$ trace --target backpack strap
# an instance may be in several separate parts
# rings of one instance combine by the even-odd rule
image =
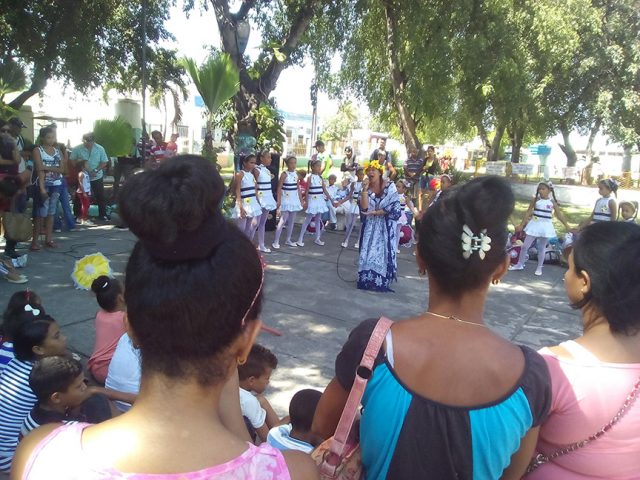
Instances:
[[[348,437],[353,425],[369,378],[372,376],[374,364],[387,333],[394,322],[385,317],[381,317],[378,321],[365,350],[359,366],[356,372],[354,383],[351,389],[337,427],[330,447],[331,453],[342,457],[346,452]]]

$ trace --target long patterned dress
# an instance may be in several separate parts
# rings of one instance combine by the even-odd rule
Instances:
[[[364,224],[360,249],[357,288],[366,290],[381,291],[393,291],[390,287],[391,282],[396,279],[397,268],[396,249],[396,230],[397,222],[401,215],[401,210],[399,196],[394,183],[387,183],[383,188],[381,196],[377,197],[374,192],[368,191],[369,203],[367,211],[384,210],[386,215],[380,216],[367,216]]]

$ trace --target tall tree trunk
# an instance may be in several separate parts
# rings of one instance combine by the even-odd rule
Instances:
[[[522,146],[526,129],[525,125],[518,123],[513,125],[508,130],[508,134],[510,138],[512,150],[511,159],[511,163],[519,163],[520,159],[521,151]]]
[[[486,129],[483,124],[481,120],[477,120],[476,123],[476,127],[481,140],[482,144],[486,151],[486,155],[487,161],[490,161],[491,151],[492,151],[490,143],[488,139],[488,135]]]
[[[215,13],[222,44],[222,51],[228,53],[231,57],[239,71],[240,81],[240,89],[233,100],[236,113],[236,125],[233,131],[227,134],[233,147],[238,134],[245,134],[257,138],[260,132],[258,126],[252,113],[263,103],[268,101],[269,96],[275,88],[280,75],[287,66],[287,62],[280,62],[272,52],[269,63],[260,77],[256,79],[251,78],[248,73],[245,58],[239,50],[236,34],[238,23],[246,19],[249,13],[256,5],[257,0],[244,0],[236,13],[230,13],[228,0],[210,0]],[[298,46],[322,2],[321,0],[304,0],[293,19],[291,25],[282,42],[280,52],[289,57]]]
[[[405,79],[399,63],[397,41],[396,35],[397,29],[397,18],[395,13],[398,7],[393,0],[382,0],[385,12],[387,32],[387,54],[391,79],[394,103],[396,108],[397,119],[399,128],[403,137],[404,144],[407,149],[415,148],[421,151],[422,145],[416,133],[416,122],[406,105],[404,101]]]
[[[505,130],[505,125],[498,125],[491,145],[490,155],[488,159],[490,161],[497,161],[499,158],[500,148],[502,140]]]
[[[586,158],[587,164],[590,163],[593,157],[593,145],[596,137],[601,127],[602,122],[602,118],[598,117],[595,121],[592,127],[591,127],[586,149]]]
[[[567,158],[567,167],[574,167],[577,161],[577,156],[575,151],[571,144],[570,139],[570,134],[571,132],[566,123],[562,122],[559,124],[559,128],[562,135],[564,144],[558,144],[561,149]]]
[[[623,154],[622,171],[625,172],[630,172],[631,170],[632,150],[633,144],[625,144],[623,147]]]

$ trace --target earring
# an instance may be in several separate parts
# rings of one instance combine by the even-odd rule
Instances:
[[[500,280],[498,279],[494,279],[491,281],[492,285],[498,285],[500,284]]]
[[[247,360],[246,358],[237,358],[237,365],[240,366],[245,364]]]

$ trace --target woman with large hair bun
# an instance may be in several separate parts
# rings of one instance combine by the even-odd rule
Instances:
[[[264,274],[258,254],[248,238],[234,226],[226,222],[217,206],[224,193],[224,184],[216,169],[202,157],[187,155],[170,158],[156,169],[134,176],[122,187],[120,205],[122,216],[138,239],[126,268],[125,296],[130,337],[140,351],[142,374],[139,396],[132,408],[121,416],[97,425],[78,424],[45,426],[26,437],[17,454],[13,478],[45,479],[104,479],[125,478],[202,479],[317,479],[316,467],[309,457],[299,452],[280,452],[266,444],[257,446],[251,444],[240,412],[237,365],[245,362],[260,328],[260,314]]]

